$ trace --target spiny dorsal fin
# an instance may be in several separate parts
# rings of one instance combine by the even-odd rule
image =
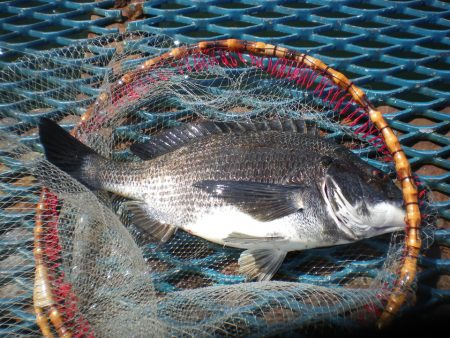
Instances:
[[[144,160],[148,160],[177,149],[198,139],[213,135],[231,133],[241,133],[252,132],[273,131],[299,133],[313,135],[317,135],[317,130],[311,121],[287,119],[275,119],[263,121],[251,121],[251,120],[227,122],[220,122],[206,121],[190,123],[172,128],[154,137],[149,141],[145,143],[131,145],[130,149],[134,154]]]

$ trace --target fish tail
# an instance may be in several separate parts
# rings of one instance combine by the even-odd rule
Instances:
[[[39,126],[39,135],[42,146],[43,144],[46,159],[61,170],[67,173],[91,189],[96,190],[101,188],[100,181],[96,179],[96,175],[93,164],[97,161],[106,160],[92,149],[82,143],[63,129],[58,124],[47,118],[41,118]]]

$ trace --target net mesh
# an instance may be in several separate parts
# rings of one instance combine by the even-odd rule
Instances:
[[[267,336],[290,332],[309,334],[373,325],[383,309],[397,279],[404,252],[404,233],[396,233],[351,244],[289,253],[273,280],[264,282],[248,282],[239,274],[237,261],[242,250],[221,246],[180,230],[165,244],[157,243],[136,225],[125,207],[126,199],[107,192],[94,193],[43,159],[41,146],[36,142],[36,126],[40,117],[51,117],[69,130],[80,140],[105,156],[118,161],[141,161],[129,151],[132,144],[144,142],[167,129],[197,120],[230,121],[253,120],[264,121],[284,117],[307,120],[318,127],[322,136],[344,144],[364,160],[395,177],[392,159],[379,133],[363,110],[343,88],[338,87],[325,74],[309,67],[307,61],[294,62],[284,58],[258,56],[246,51],[232,51],[217,45],[202,51],[196,46],[187,46],[182,57],[173,58],[181,43],[168,37],[138,32],[105,36],[70,47],[23,58],[1,72],[0,110],[2,114],[1,127],[1,241],[7,243],[0,264],[5,277],[0,292],[12,299],[0,316],[1,327],[17,327],[17,333],[39,333],[37,326],[25,326],[20,318],[54,312],[60,316],[63,324],[55,329],[60,335],[69,331],[77,336],[144,336],[150,333],[156,336]],[[430,243],[435,213],[429,208],[425,186],[418,182],[423,216],[425,247]],[[33,311],[32,291],[25,285],[36,276]],[[412,301],[415,286],[407,286],[403,290]]]

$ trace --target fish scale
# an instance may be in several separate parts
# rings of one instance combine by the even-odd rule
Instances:
[[[292,167],[301,172],[306,169],[313,176],[314,172],[309,168],[311,161],[318,161],[321,156],[317,154],[305,154],[303,149],[298,147],[300,141],[304,141],[304,135],[274,134],[270,131],[262,134],[238,135],[227,135],[227,137],[219,137],[214,140],[209,139],[186,147],[172,153],[164,155],[157,159],[157,169],[152,173],[148,173],[149,179],[141,177],[141,180],[145,180],[149,190],[149,198],[159,190],[152,187],[160,187],[159,182],[163,182],[168,174],[175,179],[173,186],[165,187],[170,191],[167,200],[156,199],[149,204],[157,204],[164,208],[166,203],[176,204],[181,214],[186,215],[184,208],[185,205],[192,203],[192,197],[196,195],[194,204],[209,201],[217,204],[216,200],[208,199],[206,195],[193,186],[195,182],[206,180],[237,180],[270,183],[285,183],[289,179],[288,175],[292,172]],[[264,141],[265,148],[252,147],[251,152],[246,148],[256,140]],[[335,147],[324,141],[323,145],[326,150],[330,150]],[[289,147],[283,148],[277,147],[276,140],[279,144],[283,143]],[[152,163],[141,165],[144,171]],[[274,141],[273,145],[269,147],[270,141]],[[304,143],[309,143],[308,138]],[[293,157],[294,153],[298,157]],[[184,163],[189,165],[179,165]]]
[[[92,189],[109,191],[132,199],[127,205],[137,226],[162,242],[166,241],[180,228],[196,236],[224,245],[244,249],[239,260],[240,272],[250,279],[267,280],[277,271],[289,251],[347,243],[397,230],[403,229],[404,212],[401,208],[401,192],[394,184],[372,167],[363,162],[344,147],[310,133],[304,127],[306,123],[289,120],[272,121],[265,123],[247,121],[222,123],[198,122],[171,129],[155,137],[146,144],[136,145],[130,148],[145,161],[131,163],[115,162],[101,156],[71,136],[56,124],[44,119],[40,127],[40,136],[48,160]]]

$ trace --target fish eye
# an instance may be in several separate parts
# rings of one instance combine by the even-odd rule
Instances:
[[[327,167],[328,166],[332,164],[333,162],[333,158],[332,158],[328,156],[323,156],[321,159],[321,161],[322,165]]]

